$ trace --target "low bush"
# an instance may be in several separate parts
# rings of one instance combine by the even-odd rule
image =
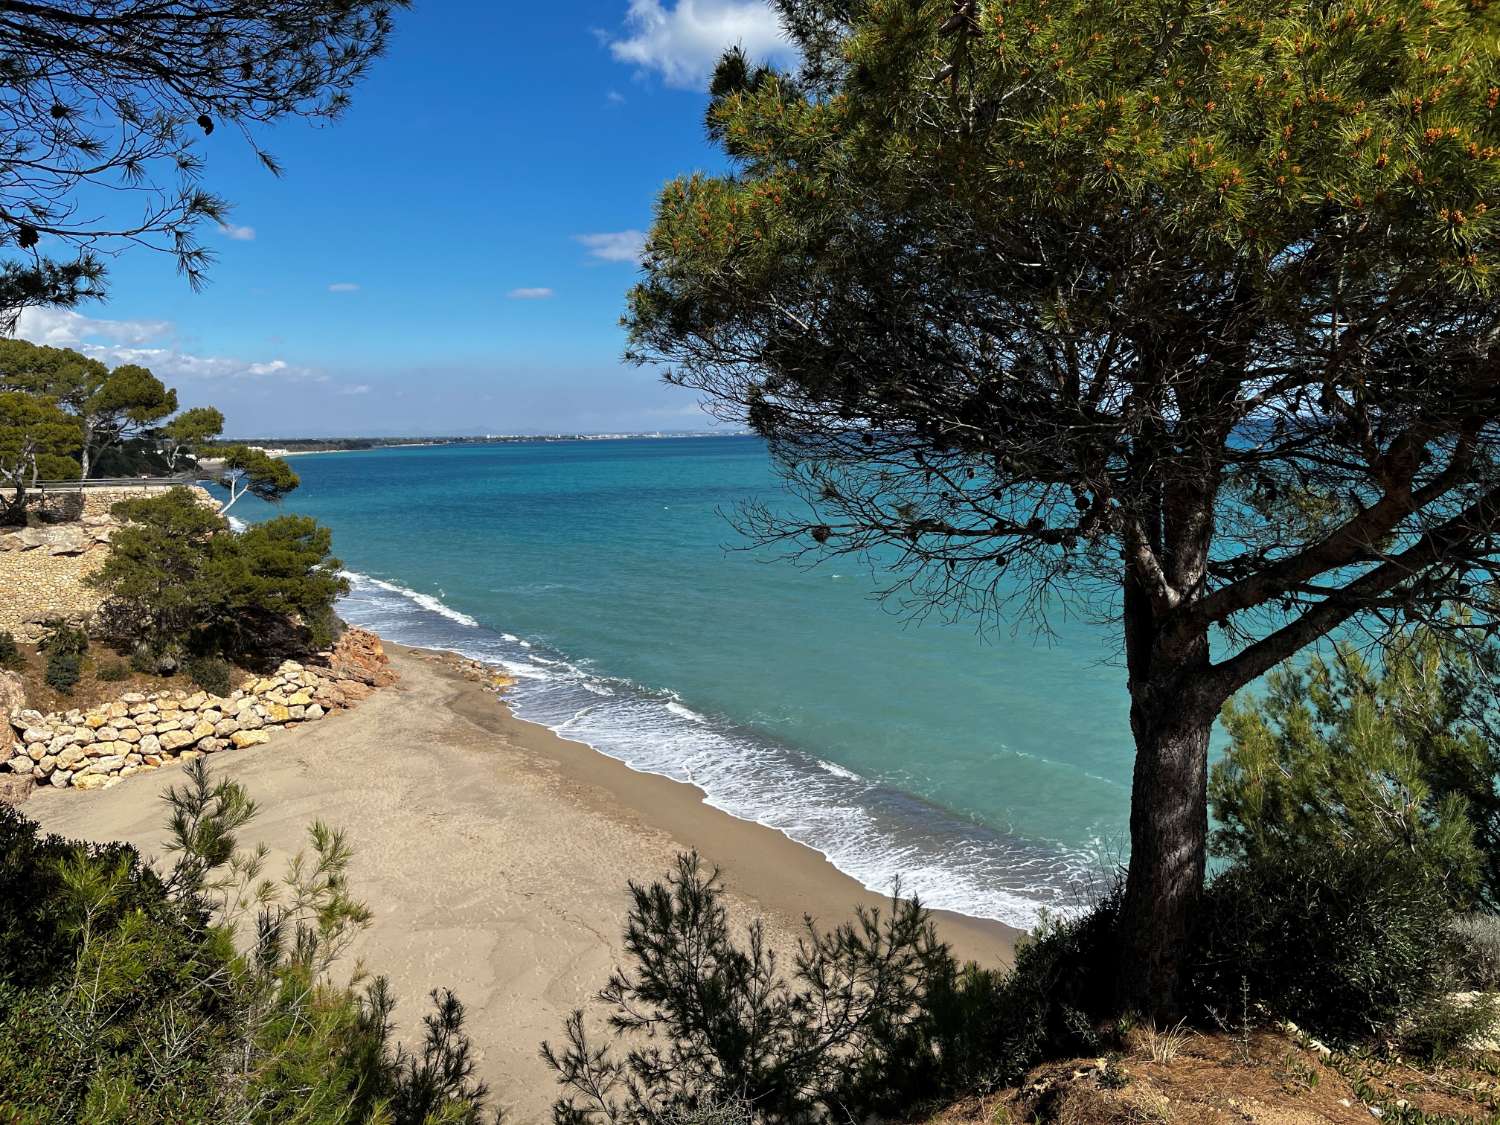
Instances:
[[[209,694],[226,697],[232,690],[230,665],[222,659],[209,656],[188,657],[184,662],[184,669],[195,684]]]
[[[280,883],[262,877],[265,853],[240,851],[234,834],[255,815],[255,805],[235,782],[212,781],[201,761],[189,765],[186,784],[169,792],[172,868],[160,873],[127,845],[88,845],[41,834],[14,809],[0,808],[0,1025],[0,1121],[103,1124],[205,1121],[472,1125],[482,1118],[487,1092],[474,1078],[462,1007],[449,993],[436,993],[421,1048],[414,1053],[392,1043],[394,1001],[382,977],[361,989],[332,981],[329,970],[370,915],[347,891],[349,853],[341,834],[315,823],[307,852],[294,858]],[[236,933],[254,935],[249,949],[235,948]]]
[[[135,672],[143,674],[155,674],[157,670],[158,659],[156,654],[149,645],[143,642],[133,645],[130,658],[130,667]]]
[[[781,974],[758,921],[737,942],[730,932],[718,873],[704,870],[696,855],[682,855],[667,881],[632,887],[624,947],[630,968],[618,970],[602,991],[617,1042],[596,1047],[587,1037],[580,1011],[567,1021],[563,1046],[544,1045],[543,1054],[567,1092],[554,1107],[554,1121],[561,1124],[739,1120],[740,1107],[753,1106],[756,1122],[859,1120],[884,1112],[903,1111],[964,1086],[987,1051],[998,975],[959,966],[935,934],[928,914],[917,902],[895,898],[888,912],[858,911],[855,920],[825,934],[809,923],[790,974]]]
[[[82,672],[82,657],[77,653],[64,649],[57,649],[48,653],[44,673],[44,681],[55,690],[64,695],[69,695],[80,679]]]
[[[128,679],[131,673],[131,668],[122,660],[105,660],[98,665],[96,673],[98,679],[107,682],[118,682]]]
[[[1462,984],[1471,989],[1490,991],[1500,989],[1500,916],[1476,913],[1455,918],[1449,924],[1449,932],[1455,953],[1455,963]]]
[[[19,647],[12,633],[0,629],[0,669],[14,670],[20,668],[23,664],[23,658]]]
[[[1442,884],[1429,878],[1422,858],[1372,847],[1334,851],[1311,846],[1277,849],[1237,863],[1216,877],[1206,890],[1200,916],[1193,985],[1195,1002],[1226,1017],[1239,1018],[1243,995],[1268,1014],[1290,1020],[1325,1039],[1346,1044],[1393,1037],[1412,1014],[1431,1009],[1451,983],[1454,947],[1446,931],[1448,908]]]

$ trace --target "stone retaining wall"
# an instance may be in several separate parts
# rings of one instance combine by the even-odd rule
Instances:
[[[119,700],[84,711],[76,710],[45,715],[32,709],[15,709],[0,736],[0,760],[17,782],[84,789],[106,788],[137,773],[153,770],[169,762],[268,742],[274,733],[319,720],[336,710],[348,708],[396,679],[377,637],[363,630],[350,629],[331,653],[324,654],[326,666],[308,666],[290,661],[282,663],[274,675],[248,682],[225,698],[184,690],[124,694]],[[24,799],[24,794],[11,794],[9,799]]]

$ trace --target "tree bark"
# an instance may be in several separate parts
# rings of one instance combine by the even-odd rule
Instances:
[[[1136,748],[1130,821],[1131,851],[1122,910],[1118,990],[1123,1008],[1163,1020],[1179,1015],[1180,985],[1187,966],[1188,942],[1205,875],[1207,830],[1207,765],[1209,736],[1218,708],[1208,684],[1209,656],[1206,630],[1183,636],[1159,629],[1143,593],[1127,587],[1125,600],[1127,656],[1130,668],[1131,722]]]

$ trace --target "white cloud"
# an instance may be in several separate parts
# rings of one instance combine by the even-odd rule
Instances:
[[[237,225],[230,223],[221,223],[219,227],[221,233],[232,240],[245,241],[255,240],[256,235],[255,227],[246,225]]]
[[[609,104],[616,105],[624,104],[626,100],[622,94],[615,90],[609,90],[606,95],[606,99]]]
[[[507,298],[515,300],[539,300],[550,299],[555,295],[554,290],[548,287],[519,287],[507,292]]]
[[[15,335],[34,343],[71,348],[111,366],[130,363],[143,365],[168,381],[181,380],[261,379],[271,377],[295,379],[321,379],[315,372],[280,359],[250,361],[228,356],[207,356],[183,350],[177,340],[173,323],[157,320],[113,320],[87,317],[74,311],[48,308],[27,308],[20,315]]]
[[[644,249],[645,233],[638,230],[576,235],[575,239],[587,248],[592,257],[611,262],[639,262]]]
[[[787,59],[794,54],[780,27],[777,16],[763,0],[678,0],[670,7],[661,0],[630,0],[623,37],[609,39],[610,52],[616,60],[659,73],[670,86],[702,88],[724,50],[739,44],[754,60]]]
[[[337,393],[345,396],[361,395],[369,393],[372,389],[371,385],[367,384],[349,384],[343,386],[338,389]]]
[[[360,288],[359,284],[351,282],[338,282],[328,285],[328,291],[334,293],[357,292]]]

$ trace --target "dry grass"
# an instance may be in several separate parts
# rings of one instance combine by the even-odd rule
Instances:
[[[1146,1024],[1134,1032],[1132,1037],[1138,1050],[1156,1064],[1164,1066],[1172,1064],[1189,1041],[1197,1033],[1187,1028],[1185,1019],[1161,1029],[1153,1022]]]
[[[1413,1125],[1500,1121],[1500,1056],[1480,1056],[1461,1064],[1430,1068],[1344,1056],[1327,1059],[1275,1031],[1250,1031],[1243,1042],[1236,1034],[1190,1032],[1180,1026],[1136,1028],[1127,1037],[1132,1056],[1124,1068],[1105,1059],[1077,1059],[1041,1065],[1019,1087],[961,1101],[925,1121],[925,1125],[1117,1125],[1368,1125],[1382,1117]]]

